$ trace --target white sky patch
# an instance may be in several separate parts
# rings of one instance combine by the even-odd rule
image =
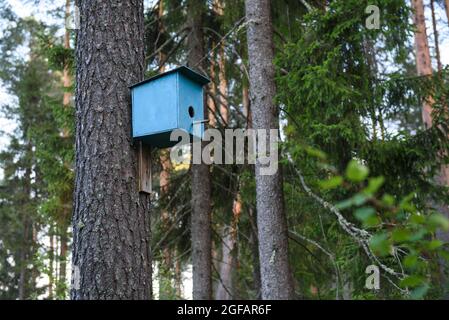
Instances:
[[[16,122],[12,120],[8,119],[3,116],[3,114],[0,114],[0,152],[6,146],[9,140],[8,136],[7,135],[8,133],[12,133],[16,128]],[[5,88],[1,85],[1,81],[0,84],[0,105],[6,105],[14,103],[16,103],[14,98],[7,94]],[[2,175],[2,170],[0,170],[0,180],[3,176]]]

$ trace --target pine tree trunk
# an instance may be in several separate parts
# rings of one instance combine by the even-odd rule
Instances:
[[[449,25],[449,0],[445,0],[444,4],[445,8],[445,10],[447,18],[448,23]]]
[[[62,215],[58,220],[59,225],[58,228],[60,239],[59,266],[59,278],[57,281],[56,293],[58,297],[66,298],[66,283],[68,244],[68,226],[70,222],[70,216],[72,197],[71,192],[70,192],[62,197]],[[71,87],[72,81],[70,73],[70,66],[66,63],[63,69],[63,79],[62,77],[64,91],[63,98],[63,108],[72,108],[72,98]],[[70,49],[70,32],[66,27],[64,37],[64,49]],[[70,17],[71,11],[71,0],[66,0],[65,7],[65,16],[66,20]],[[72,138],[68,127],[64,127],[62,130],[62,139],[67,139]],[[70,167],[71,163],[66,163],[65,166]]]
[[[424,14],[424,5],[422,0],[412,0],[413,8],[415,12],[414,21],[417,32],[415,32],[415,41],[416,55],[417,73],[421,76],[432,76],[432,70],[429,47],[428,44]],[[434,102],[433,98],[429,96],[423,104],[423,120],[426,127],[429,128],[432,126],[432,106]],[[449,166],[445,165],[440,168],[440,170],[435,178],[436,183],[442,186],[449,186]],[[448,284],[449,280],[447,276],[448,267],[447,262],[444,258],[440,258],[440,269],[441,279],[444,284]],[[443,242],[449,242],[449,232],[440,230],[437,230],[436,237]],[[433,204],[439,208],[437,209],[447,217],[449,217],[449,208],[447,205]],[[445,298],[449,299],[449,292],[445,292]]]
[[[71,101],[72,95],[69,89],[70,89],[71,83],[71,79],[69,70],[69,66],[66,64],[64,65],[63,74],[63,86],[65,91],[63,95],[63,106],[65,107],[69,107]],[[64,37],[64,48],[69,49],[70,47],[70,33],[68,29],[66,27]],[[65,9],[65,16],[67,20],[70,15],[70,10],[71,0],[66,0]],[[69,134],[67,128],[64,128],[63,133],[63,137],[67,137]]]
[[[432,73],[432,69],[430,53],[427,34],[425,21],[423,0],[412,0],[413,8],[415,12],[414,17],[414,22],[416,27],[415,38],[416,63],[417,67],[417,72],[419,76],[430,76]],[[431,105],[431,101],[426,101],[423,106],[422,113],[423,120],[426,127],[429,128],[432,124],[431,113],[432,109]]]
[[[216,295],[216,300],[229,300],[235,298],[233,282],[233,273],[237,267],[237,265],[234,251],[237,246],[237,242],[238,222],[239,222],[242,209],[242,204],[240,194],[237,194],[233,204],[233,216],[231,226],[230,228],[223,228],[222,247],[222,259],[221,259],[219,272],[221,281],[218,283]]]
[[[80,284],[71,290],[71,299],[151,299],[150,215],[148,197],[137,190],[137,151],[133,148],[130,134],[131,115],[129,86],[143,79],[144,69],[144,31],[143,0],[130,2],[116,0],[106,1],[78,1],[81,19],[81,25],[77,35],[76,54],[77,67],[76,82],[76,173],[73,226],[73,271],[79,270],[79,279],[72,279],[72,284]]]
[[[192,165],[191,169],[192,175],[192,205],[191,228],[192,252],[193,282],[193,299],[198,300],[206,300],[211,299],[212,292],[211,269],[211,217],[210,194],[211,191],[209,166],[203,163]],[[203,2],[198,0],[190,0],[188,3],[188,14],[189,18],[190,34],[188,38],[188,66],[202,72],[204,69],[202,65],[204,50],[202,24]],[[205,118],[207,118],[207,110],[205,107]]]
[[[284,208],[281,170],[272,175],[260,175],[260,169],[262,165],[260,161],[256,161],[256,187],[257,219],[259,243],[259,252],[261,268],[262,299],[293,299],[294,292],[288,258],[288,240],[287,223]],[[274,79],[275,73],[273,62],[274,57],[273,30],[269,0],[246,0],[246,18],[248,23],[247,36],[248,47],[251,103],[254,129],[279,129],[278,111],[273,101],[276,91]]]
[[[219,52],[218,56],[219,76],[219,92],[220,110],[221,118],[224,123],[223,124],[224,127],[227,127],[229,123],[229,119],[228,98],[227,100],[228,92],[228,83],[226,78],[225,53],[225,46],[223,41],[222,41]]]
[[[53,227],[50,227],[50,231],[51,233],[50,238],[49,257],[49,275],[48,294],[48,299],[51,300],[53,299],[53,293],[54,265],[54,254],[55,250],[54,245],[54,240],[55,236],[52,234],[53,230],[52,232]]]
[[[209,71],[209,76],[211,80],[209,87],[207,98],[208,115],[209,121],[209,126],[213,128],[217,127],[216,126],[217,119],[216,110],[216,104],[215,102],[217,91],[215,83],[215,76],[216,78],[215,67],[216,62],[215,59],[215,55],[213,52],[210,60]],[[215,42],[212,42],[212,47],[215,47]]]
[[[163,251],[161,264],[159,270],[159,299],[169,299],[172,295],[171,278],[172,262],[172,250],[167,246],[165,244],[162,250]],[[160,193],[161,197],[165,196],[169,190],[170,174],[172,167],[169,155],[171,150],[164,149],[159,152],[159,158],[162,168],[159,176],[160,186]],[[164,4],[163,0],[159,0],[158,7],[158,30],[159,34],[163,34],[165,31],[165,27],[162,21],[164,13]],[[162,208],[161,217],[162,229],[164,233],[169,231],[170,226],[170,215],[166,208]],[[165,72],[165,67],[166,55],[162,50],[159,54],[158,64],[159,62],[159,72],[161,73]],[[163,281],[164,285],[160,285]]]
[[[220,278],[216,289],[215,298],[217,300],[229,300],[233,298],[232,277],[232,272],[234,268],[234,260],[232,251],[234,250],[235,242],[232,236],[232,230],[228,230],[231,228],[224,227],[222,233],[222,253],[221,260],[218,264],[219,268],[218,269],[219,276]]]
[[[442,71],[442,65],[440,56],[439,39],[439,35],[437,25],[435,10],[435,1],[431,0],[430,3],[432,20],[432,24],[434,37],[435,51],[435,57],[437,61],[437,68],[439,72]]]
[[[24,300],[26,296],[26,286],[27,278],[26,267],[27,263],[26,258],[27,260],[26,249],[27,244],[26,242],[27,226],[28,226],[25,219],[24,220],[24,243],[23,243],[21,248],[20,249],[20,256],[19,267],[20,265],[18,288],[18,300]]]
[[[33,240],[33,223],[29,216],[29,212],[25,210],[22,213],[23,238],[20,250],[20,259],[19,263],[20,271],[19,278],[18,299],[23,300],[29,298],[29,291],[30,273],[28,269],[28,265],[32,256],[31,248],[34,245]],[[28,160],[26,164],[24,176],[23,192],[26,196],[29,203],[31,199],[32,187],[31,175],[32,177],[32,163],[28,163],[33,157],[32,143],[28,140],[26,143],[26,153],[24,158]],[[28,131],[27,125],[25,125],[24,132]]]
[[[175,277],[175,291],[177,299],[182,299],[182,287],[183,283],[182,274],[181,260],[180,259],[177,255],[177,251],[176,249],[175,254],[177,257],[175,263],[175,273],[174,271]]]
[[[223,38],[219,44],[218,57],[218,66],[219,70],[218,77],[219,82],[218,91],[218,98],[220,114],[220,118],[223,123],[223,127],[227,127],[228,123],[229,113],[228,103],[227,99],[228,93],[228,84],[226,76],[226,69],[225,42]],[[224,16],[224,4],[222,0],[214,0],[213,5],[213,9],[214,13],[218,16]],[[212,47],[215,48],[215,46]]]
[[[67,262],[68,240],[68,236],[66,228],[64,223],[60,231],[60,244],[59,263],[59,267],[60,273],[59,271],[58,290],[57,295],[58,297],[65,298],[66,292],[66,284]]]
[[[259,247],[258,242],[257,219],[254,211],[251,206],[248,210],[249,220],[251,225],[250,242],[251,255],[252,261],[252,265],[253,287],[256,294],[255,298],[258,300],[261,299],[261,277],[260,270]]]

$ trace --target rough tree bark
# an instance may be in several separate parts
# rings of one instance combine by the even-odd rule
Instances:
[[[260,161],[256,161],[256,187],[257,219],[261,273],[262,299],[291,299],[294,295],[294,291],[288,259],[288,233],[284,205],[281,170],[272,175],[260,175],[260,169],[262,165]],[[248,51],[249,61],[250,91],[253,125],[254,129],[279,129],[278,111],[273,101],[276,91],[274,79],[275,73],[273,62],[274,55],[273,36],[273,28],[271,19],[270,0],[246,0],[245,4],[248,27],[247,32]]]
[[[198,300],[206,300],[211,299],[212,292],[211,269],[211,210],[210,199],[211,187],[209,166],[203,163],[201,164],[195,164],[191,166],[192,178],[192,204],[191,227],[192,253],[193,277],[193,299]],[[204,69],[202,65],[204,53],[203,34],[202,26],[203,20],[203,1],[197,0],[189,0],[187,4],[188,6],[188,21],[190,32],[188,39],[188,66],[199,71],[204,73]],[[207,109],[205,106],[205,117],[207,120]]]
[[[142,80],[144,69],[144,21],[142,0],[127,1],[113,0],[106,1],[94,0],[77,2],[80,11],[81,25],[77,33],[76,56],[77,67],[76,78],[76,179],[74,201],[73,232],[73,269],[71,299],[150,299],[151,293],[150,215],[148,197],[137,192],[137,155],[130,136],[131,113],[130,106],[130,85]]]

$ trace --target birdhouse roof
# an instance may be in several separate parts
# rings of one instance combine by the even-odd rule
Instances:
[[[187,77],[188,78],[200,84],[200,85],[204,85],[210,82],[208,78],[201,74],[185,66],[181,66],[179,67],[171,70],[164,73],[159,74],[150,78],[130,86],[130,88],[133,88],[141,85],[155,80],[173,73],[180,73]]]

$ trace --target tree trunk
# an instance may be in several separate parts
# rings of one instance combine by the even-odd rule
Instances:
[[[211,269],[211,218],[210,195],[211,190],[209,166],[203,163],[192,165],[191,169],[192,175],[192,206],[191,227],[193,278],[193,299],[198,300],[206,300],[211,299],[212,292]],[[203,2],[198,0],[190,0],[188,3],[188,9],[190,32],[188,39],[188,65],[192,68],[202,71],[204,70],[202,64],[204,52],[203,45],[202,17],[203,9]],[[205,107],[205,118],[207,118],[207,110]]]
[[[28,263],[27,261],[27,257],[26,252],[27,244],[26,240],[28,229],[28,225],[25,219],[24,220],[24,241],[21,248],[20,249],[20,259],[19,263],[20,269],[18,287],[18,300],[24,300],[26,296],[26,290],[27,276],[26,267]]]
[[[415,38],[416,62],[417,68],[417,72],[419,76],[430,76],[432,73],[432,69],[430,53],[427,34],[425,21],[423,0],[412,0],[413,8],[415,12],[414,17],[414,22],[416,27]],[[426,101],[423,106],[422,111],[422,115],[425,126],[428,128],[432,125],[431,113],[432,109],[432,101]]]
[[[222,249],[222,256],[219,273],[220,275],[220,281],[217,288],[216,297],[217,300],[229,300],[235,298],[233,282],[233,278],[232,277],[238,265],[236,260],[236,256],[234,252],[237,247],[237,242],[238,224],[242,210],[241,195],[238,193],[233,203],[233,213],[231,227],[229,228],[223,228]]]
[[[65,298],[67,293],[66,275],[67,269],[68,237],[68,228],[70,221],[71,202],[73,201],[71,191],[67,194],[63,195],[63,199],[61,199],[62,205],[62,216],[58,218],[58,224],[57,228],[59,232],[60,240],[59,265],[59,278],[57,279],[56,294],[58,298]],[[72,108],[72,96],[71,87],[72,81],[70,73],[70,66],[66,63],[63,69],[63,75],[62,79],[64,92],[63,97],[63,108]],[[64,49],[70,49],[70,30],[65,27],[64,42]],[[67,21],[71,13],[71,0],[66,0],[65,7],[65,19]],[[67,139],[71,138],[69,127],[62,127],[62,139]],[[65,167],[71,168],[71,163],[65,163]]]
[[[436,17],[435,10],[435,2],[436,1],[432,0],[430,2],[431,9],[432,23],[434,37],[435,51],[435,57],[437,61],[437,67],[439,72],[442,71],[442,65],[440,56],[439,41],[439,33],[438,33]]]
[[[218,99],[221,119],[223,122],[223,128],[228,126],[229,111],[227,98],[228,94],[228,84],[226,76],[226,69],[225,43],[223,38],[219,44],[218,57],[218,65],[219,71],[218,76],[219,80],[218,93],[219,98]],[[215,0],[213,3],[213,7],[214,13],[218,16],[224,16],[224,4],[222,0]]]
[[[172,277],[172,251],[165,243],[162,252],[162,260],[159,269],[159,300],[169,299],[172,295],[172,287],[171,283]],[[159,154],[159,158],[162,168],[159,176],[160,182],[160,196],[164,197],[169,190],[170,177],[170,173],[172,169],[172,166],[169,155],[170,154],[169,149],[162,149]],[[163,0],[159,0],[158,5],[158,30],[159,34],[163,34],[165,31],[165,27],[162,21],[164,11]],[[166,208],[163,208],[161,214],[162,229],[164,233],[168,232],[170,225],[170,215]],[[164,73],[166,68],[165,63],[167,56],[162,50],[159,54],[158,64],[159,62],[159,72]]]
[[[235,240],[232,235],[232,231],[229,227],[224,227],[222,233],[222,255],[221,260],[218,265],[219,265],[219,271],[218,269],[220,279],[219,279],[215,295],[215,300],[229,300],[233,298],[232,277],[232,272],[235,266],[234,261],[233,255],[233,251],[235,246]]]
[[[219,57],[218,63],[219,67],[219,91],[220,111],[221,117],[224,123],[223,124],[224,127],[227,127],[229,123],[229,117],[228,98],[227,100],[228,92],[228,85],[226,77],[225,54],[225,46],[223,41],[220,47],[218,58]]]
[[[182,299],[182,287],[183,283],[182,276],[182,271],[181,262],[180,258],[176,255],[175,268],[175,291],[177,299]],[[175,251],[176,253],[178,252],[176,251]]]
[[[50,231],[51,233],[50,238],[49,257],[49,275],[48,294],[48,299],[51,300],[53,299],[53,293],[54,265],[54,255],[55,250],[54,245],[54,239],[55,237],[53,233],[53,227],[50,227]]]
[[[249,240],[251,248],[252,266],[253,270],[252,274],[253,278],[253,287],[256,294],[255,298],[258,300],[261,299],[261,280],[260,267],[259,250],[258,239],[257,222],[257,218],[251,206],[248,210],[249,219],[251,226],[250,240]]]
[[[209,124],[210,127],[215,128],[216,126],[217,120],[215,99],[216,97],[217,91],[215,83],[215,55],[216,54],[212,53],[213,55],[210,60],[209,72],[209,76],[211,80],[209,87],[207,98],[207,100]],[[212,47],[215,47],[215,42],[212,42]]]
[[[71,295],[72,299],[151,299],[151,265],[149,197],[137,191],[137,154],[131,139],[130,85],[142,80],[144,71],[144,28],[143,1],[137,0],[132,2],[115,0],[106,1],[78,1],[81,19],[81,27],[77,34],[76,55],[77,66],[76,83],[76,173],[73,226],[73,272],[80,277],[74,280]]]
[[[24,300],[29,298],[29,293],[30,273],[28,269],[28,266],[32,257],[33,235],[33,221],[30,219],[29,212],[25,209],[22,214],[23,237],[20,250],[20,259],[19,264],[20,268],[19,281],[18,300]],[[27,163],[24,175],[23,192],[27,198],[27,202],[30,202],[32,190],[32,182],[31,180],[33,163]],[[33,147],[29,139],[26,143],[25,159],[33,159],[32,151]],[[25,126],[24,132],[28,132],[28,127]]]
[[[60,231],[60,243],[59,266],[59,277],[57,289],[58,289],[57,296],[65,299],[66,293],[66,279],[67,267],[66,269],[67,263],[68,240],[68,236],[64,221],[63,221],[63,225]]]
[[[262,299],[290,299],[294,297],[294,292],[288,258],[288,241],[287,224],[284,207],[281,170],[271,175],[260,175],[262,165],[258,159],[255,166],[256,170],[256,189],[257,217],[261,271]],[[251,102],[254,129],[266,129],[269,137],[269,129],[279,129],[278,111],[273,101],[276,91],[274,79],[275,73],[273,62],[274,55],[273,36],[273,28],[271,19],[270,0],[246,0],[246,17],[248,24],[247,35],[248,47]]]
[[[432,76],[432,69],[428,44],[424,14],[424,6],[422,0],[412,0],[413,9],[415,10],[414,21],[417,32],[415,32],[415,40],[416,56],[417,72],[419,76]],[[432,97],[428,97],[424,103],[422,111],[424,124],[429,129],[432,125],[432,116],[431,114],[434,101]],[[440,170],[435,178],[436,183],[442,186],[449,186],[449,165],[445,165],[440,168]],[[445,285],[449,281],[447,277],[447,262],[444,258],[440,258],[440,268],[441,280]],[[443,242],[449,242],[449,232],[437,230],[436,237]],[[448,205],[434,204],[442,214],[449,218],[449,210]],[[449,299],[449,292],[445,292],[445,298]]]
[[[72,95],[70,91],[71,81],[69,66],[66,64],[64,65],[63,74],[63,87],[65,91],[64,90],[63,99],[63,106],[65,107],[69,107],[71,102]],[[69,49],[70,47],[70,32],[66,27],[64,37],[64,48]],[[66,21],[70,15],[70,10],[71,0],[66,0],[65,9],[65,13]],[[68,137],[69,133],[67,128],[64,128],[63,133],[63,137]]]

